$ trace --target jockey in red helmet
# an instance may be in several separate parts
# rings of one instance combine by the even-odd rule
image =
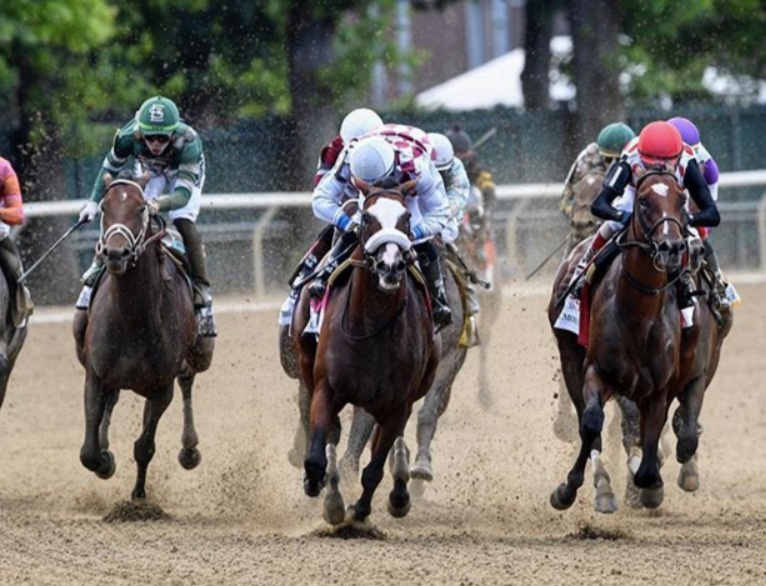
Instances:
[[[680,132],[672,125],[664,121],[655,121],[645,126],[638,137],[628,143],[622,153],[619,162],[611,168],[606,177],[601,191],[591,207],[592,215],[605,220],[590,243],[574,273],[573,280],[577,280],[595,255],[614,234],[623,230],[629,225],[633,210],[637,170],[660,169],[673,173],[678,181],[686,188],[700,211],[688,215],[688,227],[717,226],[720,222],[720,215],[700,170],[691,147],[684,144]],[[686,298],[679,303],[693,305],[693,298]],[[580,286],[575,289],[575,295],[579,294]]]

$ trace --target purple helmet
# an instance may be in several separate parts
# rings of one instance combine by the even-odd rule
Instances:
[[[683,141],[690,146],[695,146],[700,143],[700,135],[698,130],[694,123],[683,117],[675,117],[668,120],[667,122],[679,130],[681,134]]]

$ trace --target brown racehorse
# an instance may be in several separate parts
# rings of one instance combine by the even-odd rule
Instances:
[[[328,437],[341,409],[349,403],[362,408],[374,417],[377,424],[373,440],[371,461],[362,474],[362,495],[353,507],[353,518],[363,521],[370,515],[373,495],[382,478],[388,453],[394,448],[394,488],[389,497],[389,512],[395,516],[405,516],[410,508],[408,458],[403,433],[414,402],[423,397],[433,382],[441,351],[439,338],[433,336],[433,327],[423,288],[407,268],[411,263],[409,233],[409,214],[402,195],[415,184],[411,182],[392,190],[359,185],[365,195],[361,216],[360,243],[351,258],[351,268],[328,289],[319,337],[301,335],[309,317],[307,292],[302,293],[294,319],[294,338],[298,351],[302,383],[311,391],[309,447],[304,464],[305,473],[304,490],[308,496],[316,496],[327,483],[324,516],[331,525],[342,522],[345,515],[342,498],[338,490],[338,476],[335,447]]]
[[[640,414],[640,432],[643,455],[633,477],[643,505],[654,508],[661,504],[664,494],[657,453],[659,439],[671,402],[677,398],[681,405],[676,415],[678,436],[677,459],[686,467],[694,458],[698,441],[697,418],[701,408],[704,390],[715,372],[722,341],[730,326],[719,329],[710,311],[698,303],[693,327],[682,330],[676,296],[675,280],[687,251],[686,232],[685,192],[670,172],[651,170],[638,178],[634,214],[625,239],[621,243],[623,252],[614,262],[593,294],[588,348],[580,347],[572,333],[554,329],[567,388],[578,415],[581,445],[577,459],[567,478],[551,495],[551,504],[559,510],[571,506],[584,479],[584,469],[589,456],[593,461],[596,485],[609,482],[600,460],[603,407],[606,400],[615,395],[627,397],[636,403]],[[561,266],[557,275],[549,308],[549,319],[552,327],[558,315],[560,297],[579,258],[577,253]],[[695,490],[690,481],[685,488]]]
[[[11,313],[11,309],[13,302],[7,279],[9,278],[4,271],[0,271],[0,407],[3,403],[9,380],[17,358],[25,341],[28,329],[26,325],[22,327],[14,327],[14,322]]]
[[[148,176],[137,182],[106,176],[106,191],[101,204],[102,221],[97,253],[104,259],[107,270],[94,294],[85,324],[78,315],[74,328],[78,357],[86,370],[85,391],[85,438],[80,454],[82,464],[102,478],[109,478],[115,472],[115,459],[109,448],[108,432],[112,411],[122,389],[130,389],[146,399],[142,431],[133,448],[138,470],[136,483],[132,493],[132,499],[144,499],[147,468],[155,452],[154,438],[158,422],[172,400],[176,376],[183,392],[184,426],[179,462],[187,469],[195,468],[200,460],[191,407],[191,392],[195,374],[208,368],[212,359],[213,339],[198,337],[191,292],[186,278],[159,241],[165,233],[164,228],[151,221],[144,199],[143,186]]]

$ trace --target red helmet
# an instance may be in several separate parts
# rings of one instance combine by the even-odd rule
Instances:
[[[667,122],[663,121],[656,121],[650,123],[643,128],[639,135],[638,150],[641,160],[647,165],[671,163],[675,164],[681,155],[683,148],[683,141],[679,130]]]

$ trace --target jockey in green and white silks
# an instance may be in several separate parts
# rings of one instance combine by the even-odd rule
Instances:
[[[111,150],[107,154],[93,187],[89,200],[80,213],[80,220],[91,221],[98,211],[98,205],[106,191],[103,179],[106,172],[116,176],[132,163],[136,168],[151,174],[144,192],[151,214],[166,212],[183,239],[191,269],[191,277],[195,288],[194,304],[198,314],[201,334],[215,337],[216,332],[209,281],[207,275],[203,242],[195,224],[200,211],[202,192],[205,179],[205,162],[201,139],[193,128],[181,120],[176,105],[168,98],[157,96],[144,102],[133,119],[117,131]],[[83,276],[85,285],[77,303],[77,309],[87,309],[91,292],[101,267],[97,258]]]

